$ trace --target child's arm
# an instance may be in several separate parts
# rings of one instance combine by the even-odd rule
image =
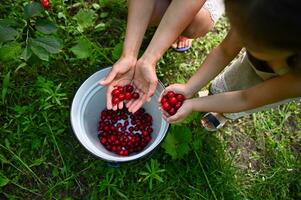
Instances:
[[[222,42],[215,48],[211,51],[204,61],[201,66],[198,70],[189,80],[185,85],[186,89],[191,93],[187,96],[193,96],[199,89],[203,87],[210,81],[220,73],[231,61],[235,58],[242,48],[242,46],[239,41],[234,31],[230,30],[228,34]]]
[[[289,75],[282,76],[268,80],[262,83],[247,89],[238,91],[229,92],[221,93],[205,97],[203,97],[192,100],[192,106],[194,111],[210,112],[227,113],[238,112],[247,110],[270,104],[284,100],[290,98],[301,97],[301,79],[300,75],[287,74]]]
[[[226,92],[199,98],[192,99],[186,100],[182,107],[178,111],[175,115],[172,116],[167,119],[170,123],[174,123],[183,119],[192,111],[205,112],[211,112],[226,113],[239,112],[278,102],[290,98],[301,97],[301,78],[300,74],[287,74],[287,75],[274,78],[257,85],[248,89],[238,91]]]

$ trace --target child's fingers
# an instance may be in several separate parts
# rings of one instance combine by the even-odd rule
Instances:
[[[161,101],[161,100],[163,96],[164,94],[165,96],[165,90],[167,89],[164,89],[160,94],[158,100],[159,105]]]
[[[163,98],[163,96],[167,94],[168,91],[172,91],[173,89],[173,85],[166,87],[160,94],[158,100],[159,104],[160,103],[162,98]]]
[[[170,123],[176,123],[180,121],[181,121],[181,116],[180,115],[176,113],[176,114],[167,118],[167,121]]]

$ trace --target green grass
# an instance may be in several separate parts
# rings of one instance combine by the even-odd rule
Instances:
[[[60,26],[59,34],[64,41],[63,51],[48,62],[24,62],[17,57],[0,61],[0,89],[1,93],[0,110],[0,160],[1,164],[0,179],[0,199],[142,199],[225,199],[229,200],[238,199],[301,199],[301,118],[300,103],[292,103],[271,111],[262,112],[230,123],[222,130],[215,133],[207,133],[200,126],[197,118],[185,125],[191,130],[192,136],[189,153],[181,159],[173,160],[162,147],[145,159],[132,163],[123,164],[118,168],[109,167],[107,163],[96,158],[87,152],[79,143],[72,133],[69,122],[70,104],[77,89],[86,78],[96,71],[115,62],[118,51],[118,45],[123,39],[126,15],[126,9],[123,1],[69,1],[65,3],[53,0],[54,10],[49,16]],[[165,84],[184,81],[191,76],[208,53],[224,36],[229,26],[224,18],[217,25],[215,29],[204,38],[194,41],[192,50],[184,54],[178,54],[171,50],[161,59],[157,69],[158,75]],[[94,12],[98,13],[93,26],[104,22],[104,29],[95,30],[92,25],[83,32],[78,32],[77,23],[73,17],[81,8],[92,9],[92,3],[99,3],[100,8]],[[23,7],[19,2],[9,1],[0,4],[0,18],[14,18],[21,19]],[[91,42],[93,47],[89,58],[79,59],[70,50],[78,38],[86,38]],[[58,13],[64,14],[66,19],[59,18]],[[100,17],[101,13],[107,13],[109,17]],[[151,33],[146,36],[146,41],[150,39]]]

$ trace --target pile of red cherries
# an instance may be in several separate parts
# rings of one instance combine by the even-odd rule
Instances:
[[[134,93],[134,89],[133,85],[129,84],[124,86],[119,86],[114,89],[111,94],[112,94],[112,103],[113,105],[117,105],[117,104],[126,100],[127,101],[131,100],[132,99],[138,99],[140,97],[139,93],[135,92]]]
[[[132,153],[136,152],[137,153],[143,150],[148,144],[152,140],[151,133],[153,132],[152,125],[153,120],[151,115],[145,112],[145,109],[141,108],[133,114],[128,112],[127,108],[123,108],[116,111],[106,109],[101,112],[99,124],[98,129],[98,134],[100,142],[107,150],[115,153],[121,156],[127,156]]]

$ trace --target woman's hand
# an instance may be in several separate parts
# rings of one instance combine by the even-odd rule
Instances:
[[[146,101],[150,101],[151,96],[153,95],[156,89],[158,81],[155,68],[156,67],[156,63],[151,64],[140,59],[141,60],[138,60],[136,65],[133,83],[136,89],[140,96],[139,99],[135,100],[131,100],[126,106],[128,107],[129,111],[133,113],[137,111]]]
[[[117,108],[122,109],[123,107],[123,102],[121,102],[117,105],[113,106],[112,103],[112,97],[111,93],[115,86],[123,86],[128,84],[132,81],[134,74],[135,69],[135,65],[137,61],[136,58],[130,57],[121,57],[113,66],[111,72],[109,73],[105,79],[99,82],[100,84],[108,87],[107,90],[107,109],[111,110],[109,109],[117,110]]]
[[[183,104],[175,114],[171,116],[165,111],[161,108],[159,109],[161,109],[163,113],[163,117],[167,122],[172,123],[172,124],[177,123],[183,120],[192,112],[193,112],[193,104],[191,99],[188,99],[184,101]]]

